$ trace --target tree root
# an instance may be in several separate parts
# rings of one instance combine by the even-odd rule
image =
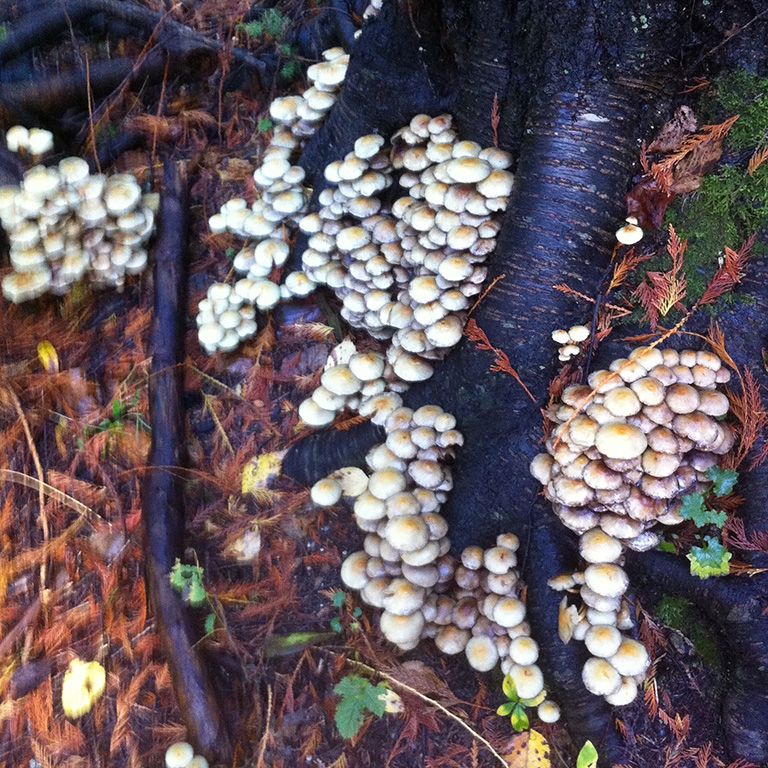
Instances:
[[[152,366],[149,389],[149,407],[152,435],[149,465],[151,469],[142,490],[145,563],[151,603],[157,622],[163,650],[170,669],[176,695],[190,738],[197,751],[216,761],[227,763],[231,760],[232,748],[212,686],[195,645],[196,641],[186,608],[179,595],[171,587],[169,576],[176,559],[182,554],[184,520],[181,484],[173,469],[184,464],[184,421],[181,403],[181,385],[179,379],[185,299],[186,234],[188,217],[188,200],[186,172],[167,160],[164,173],[165,188],[161,204],[158,240],[155,250],[155,312],[151,342]]]

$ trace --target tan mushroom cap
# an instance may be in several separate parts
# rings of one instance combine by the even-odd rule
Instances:
[[[584,641],[588,651],[594,656],[600,658],[608,658],[614,655],[618,651],[622,641],[622,634],[616,627],[604,625],[602,626],[593,626],[587,631]]]
[[[521,699],[535,699],[544,689],[544,681],[543,674],[540,668],[536,664],[526,665],[514,664],[509,673],[515,685],[518,694]]]
[[[629,583],[628,575],[620,566],[610,563],[603,563],[599,564],[590,564],[585,570],[585,584],[596,593],[605,597],[614,598],[623,595],[627,590]]]
[[[409,615],[401,616],[393,614],[385,610],[380,616],[380,628],[387,640],[398,645],[409,645],[418,641],[424,629],[425,623],[423,614],[418,610]]]
[[[526,614],[526,609],[524,603],[513,597],[503,597],[495,603],[492,619],[502,627],[509,628],[515,626],[522,622],[525,618]]]
[[[358,551],[349,555],[343,562],[341,568],[341,578],[343,583],[351,589],[358,590],[362,589],[369,580],[366,569],[369,559],[369,557],[365,551]]]
[[[694,387],[687,384],[678,383],[671,386],[667,389],[665,400],[666,404],[673,413],[678,414],[690,414],[698,408],[700,399],[698,391]]]
[[[620,541],[610,536],[599,528],[594,528],[581,535],[579,543],[579,548],[581,555],[586,562],[591,563],[612,563],[616,561],[620,558],[623,551],[623,547]]]
[[[532,638],[525,636],[520,636],[513,639],[510,644],[509,655],[512,659],[514,663],[523,666],[528,666],[535,663],[538,660],[539,652],[538,644]]]
[[[642,456],[642,467],[644,472],[649,475],[656,478],[664,478],[673,474],[681,464],[681,457],[675,453],[657,452],[648,447]]]
[[[618,650],[609,660],[611,664],[621,675],[629,677],[645,674],[650,663],[650,659],[647,651],[643,644],[631,638],[624,638]]]
[[[491,637],[483,636],[475,636],[470,639],[465,648],[465,653],[470,666],[478,671],[485,672],[489,671],[495,667],[499,660],[498,650],[494,641]]]
[[[312,486],[310,494],[312,501],[319,506],[332,506],[338,503],[342,495],[342,489],[340,484],[332,478],[327,477],[318,481]]]
[[[400,552],[414,552],[426,546],[429,541],[429,529],[427,525],[419,515],[404,515],[389,519],[385,529],[385,536],[388,542]]]
[[[464,651],[471,637],[471,633],[467,630],[459,628],[450,624],[441,628],[435,636],[434,640],[435,644],[439,650],[447,655],[454,655]]]
[[[621,686],[622,682],[622,678],[618,671],[605,659],[593,657],[588,660],[585,664],[582,673],[582,679],[587,690],[596,695],[607,696],[617,693]]]
[[[641,410],[641,403],[634,391],[628,387],[617,387],[605,393],[604,398],[603,405],[616,416],[625,417],[633,415],[637,413]]]
[[[373,473],[369,479],[368,486],[368,490],[376,499],[385,500],[397,493],[404,491],[407,483],[405,475],[401,472],[395,469],[383,469]]]
[[[386,588],[383,598],[383,606],[385,610],[395,615],[409,615],[420,609],[424,602],[426,592],[423,587],[413,584],[405,578],[394,578]]]
[[[591,488],[595,490],[616,490],[620,488],[623,483],[623,478],[622,474],[610,469],[601,460],[595,460],[588,463],[584,470],[582,477],[583,481]]]
[[[647,439],[641,430],[628,424],[618,423],[610,423],[600,427],[595,437],[595,446],[601,454],[611,459],[632,459],[641,455],[647,446]]]
[[[448,161],[446,168],[447,173],[454,182],[462,184],[468,184],[480,182],[489,177],[492,171],[492,167],[487,161],[474,157],[465,157]]]

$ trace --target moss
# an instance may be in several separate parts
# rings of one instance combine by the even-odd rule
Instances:
[[[698,610],[689,602],[683,598],[665,595],[658,601],[655,611],[657,617],[668,627],[679,631],[691,640],[697,653],[705,664],[712,667],[720,667],[720,656],[717,642],[713,635],[705,629],[706,625]]]
[[[680,238],[688,241],[684,269],[688,288],[685,303],[689,307],[700,297],[717,269],[725,247],[737,250],[754,233],[768,229],[768,162],[761,165],[751,177],[748,172],[748,161],[753,152],[768,143],[768,80],[739,70],[727,74],[717,80],[709,94],[703,97],[697,108],[700,124],[721,122],[732,115],[739,114],[740,118],[734,125],[725,142],[723,159],[718,167],[704,178],[701,187],[693,194],[676,199],[666,212],[665,225],[673,224]],[[669,271],[672,260],[665,254],[641,265],[638,277],[643,277],[647,271]],[[744,302],[749,298],[727,293],[716,305],[707,308],[713,314],[737,301]],[[767,245],[757,242],[752,253],[757,256],[768,253]],[[675,321],[674,313],[670,313],[669,321]]]

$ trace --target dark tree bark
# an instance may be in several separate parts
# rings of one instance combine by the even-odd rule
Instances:
[[[638,144],[657,112],[665,114],[670,96],[679,90],[689,63],[705,59],[712,68],[734,56],[722,37],[729,25],[743,26],[764,10],[761,4],[713,2],[694,16],[685,2],[552,1],[455,0],[441,5],[419,2],[417,19],[402,5],[392,2],[365,30],[352,58],[339,104],[306,151],[302,163],[320,190],[324,165],[348,152],[357,136],[374,131],[387,135],[418,112],[454,111],[462,137],[492,142],[491,110],[496,99],[501,113],[500,144],[517,156],[516,181],[488,278],[505,274],[473,315],[493,344],[506,351],[525,384],[539,398],[534,404],[511,377],[489,371],[490,355],[463,341],[427,383],[413,387],[404,399],[413,407],[431,401],[454,413],[467,441],[454,466],[454,486],[447,508],[455,551],[470,543],[486,545],[501,531],[515,531],[527,545],[525,564],[530,622],[542,650],[542,661],[577,745],[588,737],[598,745],[603,765],[622,762],[622,750],[606,703],[586,693],[581,682],[582,650],[559,642],[556,631],[559,596],[546,586],[546,578],[577,566],[575,537],[556,520],[527,470],[530,460],[537,451],[547,384],[556,371],[550,334],[554,328],[591,321],[591,309],[552,289],[564,280],[575,290],[594,296],[605,277],[614,241],[613,231],[624,216],[623,197],[638,169]],[[731,754],[761,764],[768,761],[768,666],[761,582],[732,578],[701,582],[677,578],[687,572],[685,564],[646,554],[629,558],[639,586],[645,569],[702,603],[727,637],[733,656],[730,688],[722,710]],[[748,365],[764,384],[759,353],[768,334],[765,263],[751,266],[755,280],[744,287],[757,297],[757,305],[730,310],[722,322],[737,362]],[[360,463],[365,450],[381,438],[369,425],[339,435],[322,433],[290,450],[283,465],[288,475],[309,483],[331,470],[328,449],[346,441],[346,463]],[[768,468],[749,473],[741,489],[749,498],[744,514],[748,529],[768,529]],[[741,32],[750,63],[766,65],[759,50],[767,29],[759,17]],[[627,352],[607,343],[601,351],[604,362]]]

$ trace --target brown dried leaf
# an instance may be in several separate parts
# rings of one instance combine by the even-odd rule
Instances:
[[[657,135],[647,149],[648,152],[670,153],[679,150],[685,138],[696,130],[697,126],[696,116],[691,108],[686,105],[681,105],[671,119],[664,124]]]

